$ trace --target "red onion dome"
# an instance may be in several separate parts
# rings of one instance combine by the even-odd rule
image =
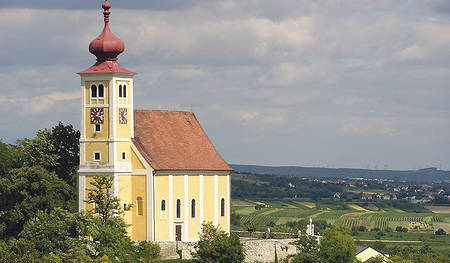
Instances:
[[[97,61],[104,61],[109,60],[116,61],[118,55],[124,51],[125,47],[123,41],[113,35],[109,28],[109,20],[110,12],[109,10],[111,7],[107,0],[101,5],[104,10],[103,15],[104,13],[104,20],[105,24],[102,33],[95,39],[90,43],[89,47],[89,51],[97,57]]]

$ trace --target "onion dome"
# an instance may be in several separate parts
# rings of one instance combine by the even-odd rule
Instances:
[[[111,33],[109,26],[109,20],[110,12],[109,10],[111,7],[110,3],[106,0],[105,1],[102,6],[104,10],[103,14],[104,16],[104,20],[105,24],[102,33],[95,39],[90,43],[89,47],[89,51],[97,57],[97,61],[105,61],[107,60],[112,61],[116,61],[118,55],[124,51],[125,47],[123,41],[118,38]]]
[[[102,33],[95,39],[90,43],[89,47],[89,51],[97,57],[97,62],[93,66],[86,70],[77,73],[80,74],[103,73],[120,73],[124,74],[133,75],[137,73],[127,70],[120,66],[117,60],[117,56],[123,52],[125,48],[123,41],[113,35],[109,28],[109,22],[110,10],[111,6],[108,2],[108,0],[105,0],[102,6],[104,10],[104,20],[105,24]]]

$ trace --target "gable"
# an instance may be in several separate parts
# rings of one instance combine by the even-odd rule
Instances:
[[[204,131],[194,114],[190,112],[169,111],[134,110],[134,134],[133,143],[151,167],[157,170],[197,170],[232,171],[232,169],[223,159],[218,153]]]

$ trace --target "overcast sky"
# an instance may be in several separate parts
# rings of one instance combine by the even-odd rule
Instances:
[[[340,1],[262,0],[130,0],[126,1],[110,0],[112,7],[110,25],[112,32],[125,42],[125,52],[119,56],[119,62],[124,68],[139,73],[134,77],[135,108],[193,111],[219,152],[227,162],[234,164],[289,165],[317,167],[388,169],[418,169],[432,166],[450,171],[450,1],[444,0],[344,0]],[[80,76],[75,73],[87,69],[95,63],[95,57],[87,51],[89,43],[101,33],[103,27],[102,0],[63,1],[59,0],[0,0],[0,139],[11,144],[18,138],[34,138],[38,130],[55,126],[59,121],[80,128]]]

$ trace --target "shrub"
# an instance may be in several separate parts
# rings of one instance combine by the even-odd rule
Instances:
[[[444,229],[440,228],[434,233],[437,235],[445,235],[446,233],[446,231]]]
[[[199,242],[196,246],[196,251],[191,253],[193,258],[193,262],[198,263],[228,262],[243,262],[245,257],[244,252],[243,245],[240,241],[239,237],[235,235],[228,236],[226,232],[215,227],[212,223],[213,222],[203,223]]]

